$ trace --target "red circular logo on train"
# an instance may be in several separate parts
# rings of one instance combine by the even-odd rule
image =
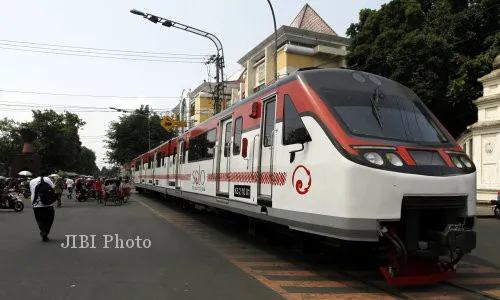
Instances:
[[[312,178],[310,171],[304,166],[300,165],[295,168],[295,169],[292,176],[292,185],[295,189],[298,194],[302,195],[307,194],[311,186]],[[308,182],[305,184],[304,186],[304,182]]]

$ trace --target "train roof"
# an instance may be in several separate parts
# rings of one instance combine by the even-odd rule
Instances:
[[[358,72],[368,76],[373,76],[385,82],[399,86],[404,87],[400,84],[389,79],[378,75],[366,72],[345,68],[322,68],[313,67],[309,68],[304,68],[300,69],[257,92],[222,111],[194,127],[193,127],[180,136],[185,135],[196,129],[204,124],[208,123],[216,119],[218,119],[226,115],[231,111],[238,107],[246,104],[266,94],[280,86],[298,79],[305,77],[310,77],[307,75],[317,75],[322,73],[331,74],[337,74],[341,78],[345,78],[346,75],[354,72]],[[177,135],[175,137],[136,157],[134,160],[141,158],[143,155],[147,155],[154,152],[159,148],[166,145],[170,141],[178,137]]]

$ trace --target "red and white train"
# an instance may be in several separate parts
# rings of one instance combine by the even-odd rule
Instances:
[[[474,165],[446,130],[410,89],[386,78],[367,73],[344,69],[303,69],[252,95],[183,134],[134,159],[131,163],[132,176],[137,191],[148,190],[185,199],[200,204],[287,226],[291,229],[346,241],[376,242],[387,246],[389,264],[380,268],[386,280],[393,284],[424,284],[451,277],[459,260],[476,247],[476,235],[474,231],[476,191],[476,171]]]

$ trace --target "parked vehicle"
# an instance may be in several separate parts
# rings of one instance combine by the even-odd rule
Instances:
[[[491,207],[495,216],[499,221],[500,219],[500,201],[496,200],[491,200],[490,202],[492,206]]]
[[[24,208],[24,204],[19,194],[14,191],[16,190],[12,189],[8,189],[10,190],[4,189],[0,194],[0,209],[12,209],[17,212],[21,212]]]

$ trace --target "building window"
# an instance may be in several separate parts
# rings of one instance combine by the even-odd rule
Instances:
[[[241,150],[242,127],[242,117],[240,117],[235,120],[234,131],[233,151],[233,155],[239,155]]]
[[[262,63],[257,66],[256,67],[256,83],[259,85],[263,83],[265,83],[265,63]]]
[[[190,139],[190,148],[188,152],[188,161],[191,162],[212,159],[214,156],[215,151],[216,135],[216,130],[215,128],[206,132],[191,138]]]
[[[264,82],[263,84],[261,84],[258,86],[254,88],[254,92],[257,92],[261,90],[265,87],[265,86]]]

